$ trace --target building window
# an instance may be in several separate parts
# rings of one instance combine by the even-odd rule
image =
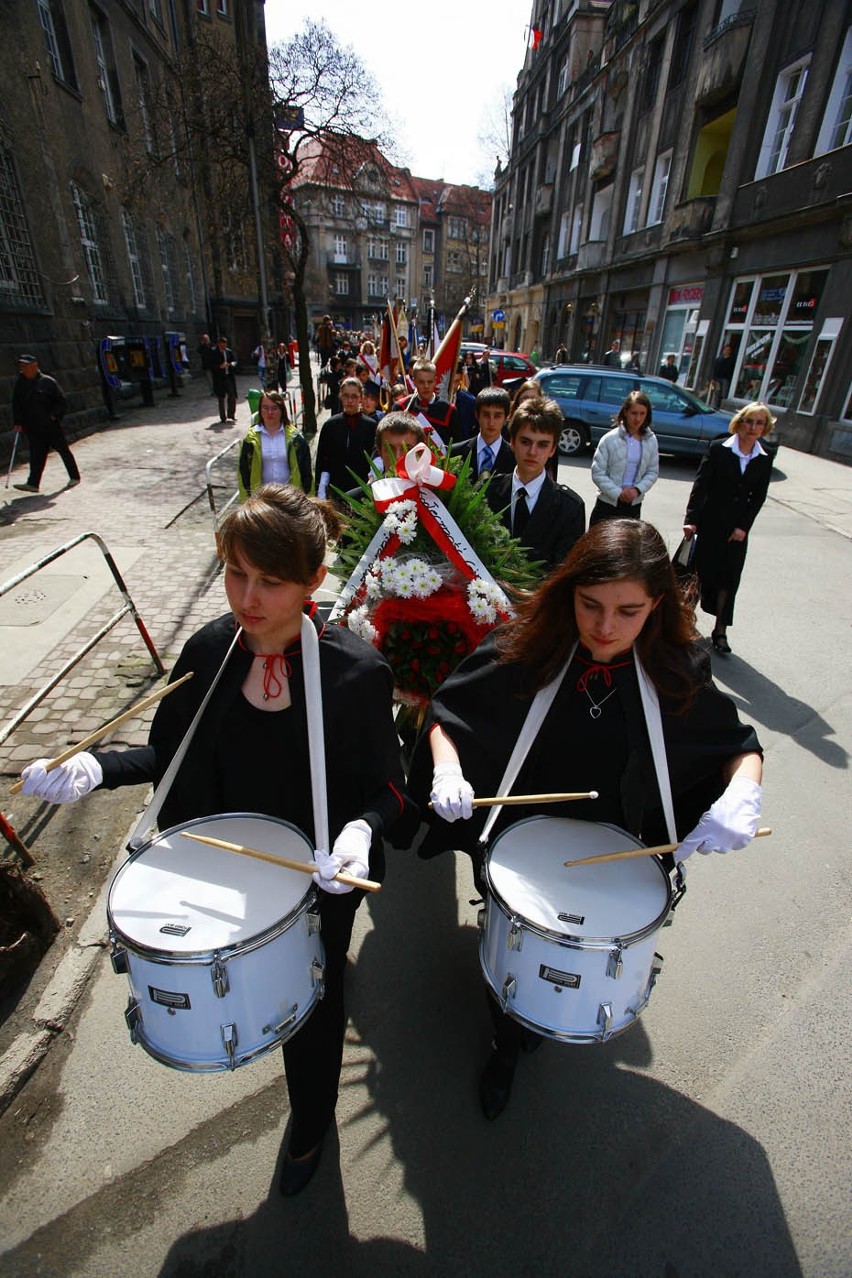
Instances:
[[[172,267],[173,244],[172,237],[166,235],[157,227],[157,239],[167,312],[170,317],[176,313],[176,300],[174,278]]]
[[[677,32],[672,54],[668,86],[669,92],[678,87],[687,77],[689,62],[692,51],[697,17],[697,4],[693,3],[683,8],[678,17]]]
[[[378,277],[374,274],[368,274],[368,295],[371,297],[379,296],[378,287]]]
[[[408,212],[408,208],[402,205],[396,205],[394,212],[395,226],[402,228],[408,227],[409,223]]]
[[[333,216],[340,218],[344,217],[346,212],[346,202],[344,197],[341,193],[336,193],[331,196],[331,212]]]
[[[546,277],[549,273],[550,267],[551,243],[549,235],[545,235],[542,248],[541,269],[541,273],[542,277]]]
[[[777,81],[755,175],[756,180],[772,175],[785,167],[789,148],[795,127],[798,110],[804,91],[808,73],[809,57],[784,70]]]
[[[405,265],[407,262],[407,249],[406,244],[402,243],[396,244],[396,265]]]
[[[42,306],[45,299],[36,264],[31,237],[25,215],[18,181],[11,156],[4,148],[0,147],[0,298]]]
[[[396,297],[403,298],[407,296],[407,277],[403,275],[396,277]]]
[[[433,276],[433,267],[430,263],[423,266],[423,285],[424,289],[432,289],[434,281]]]
[[[230,0],[217,0],[217,14],[221,17],[230,18]]]
[[[568,86],[570,73],[569,60],[567,56],[563,61],[560,68],[557,84],[556,93],[557,98],[561,98],[566,91]]]
[[[435,250],[435,233],[433,229],[424,229],[423,234],[423,251],[427,253],[433,254]]]
[[[98,87],[103,94],[105,109],[108,121],[114,125],[120,125],[122,121],[120,91],[108,23],[97,10],[90,13],[92,33],[98,73]]]
[[[210,18],[210,0],[197,0],[197,12],[201,15]]]
[[[385,206],[383,202],[379,201],[368,201],[363,204],[363,210],[364,214],[372,225],[378,225],[385,221]]]
[[[651,42],[648,48],[648,57],[642,91],[641,108],[644,111],[650,110],[655,105],[659,84],[665,36],[661,35]]]
[[[346,237],[342,235],[334,235],[334,259],[335,263],[342,264],[348,263],[348,242]]]
[[[136,227],[132,218],[126,209],[122,208],[121,213],[121,220],[133,287],[135,304],[137,308],[144,309],[147,304],[142,266],[142,261],[139,249]]]
[[[579,249],[581,234],[583,215],[583,205],[580,205],[575,208],[573,218],[569,250],[570,255],[576,254]]]
[[[663,219],[672,158],[672,150],[659,155],[656,161],[652,188],[648,211],[648,225],[660,223]]]
[[[613,195],[613,187],[611,183],[610,185],[598,191],[594,198],[589,235],[590,241],[601,241],[606,240],[609,230],[610,215]]]
[[[48,56],[52,72],[56,78],[76,89],[77,85],[64,13],[61,0],[37,0],[39,19],[43,32]]]
[[[222,224],[222,239],[227,268],[231,273],[244,273],[248,267],[248,253],[245,232],[245,220],[243,216],[229,211],[225,214]]]
[[[389,280],[387,275],[379,275],[379,284],[380,294],[386,297],[389,293]]]
[[[385,239],[380,239],[377,243],[377,251],[376,255],[378,259],[387,261],[389,257],[389,242]]]
[[[334,278],[334,291],[337,296],[348,296],[349,292],[349,278],[347,274],[343,273],[335,273]]]
[[[779,408],[790,408],[797,380],[805,365],[805,355],[810,345],[815,319],[828,273],[826,268],[740,280],[735,282],[722,344],[733,346],[736,358],[731,397],[739,401],[763,400]]]
[[[461,253],[456,250],[448,251],[447,258],[447,272],[460,273],[463,268],[462,257]]]
[[[852,143],[852,26],[847,31],[844,44],[828,100],[816,148],[815,154],[820,154]]]
[[[451,216],[448,220],[448,237],[452,239],[462,240],[466,239],[467,227],[466,219]]]
[[[94,212],[90,203],[80,189],[75,183],[71,183],[71,192],[76,214],[81,244],[95,304],[106,305],[109,301],[106,276]]]
[[[831,318],[824,321],[820,335],[815,344],[799,404],[799,412],[809,415],[814,414],[832,357],[843,322],[841,318]]]
[[[631,174],[628,192],[623,233],[627,235],[635,231],[639,226],[640,213],[643,191],[645,167],[640,167]]]
[[[162,4],[162,0],[149,0],[149,11],[152,17],[161,28],[163,25]]]
[[[149,71],[146,63],[134,53],[133,59],[139,117],[145,148],[150,155],[153,151],[153,134],[151,123],[149,80]]]

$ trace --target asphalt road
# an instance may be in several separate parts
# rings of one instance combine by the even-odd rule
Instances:
[[[852,1267],[849,1045],[849,861],[845,831],[849,795],[852,470],[782,450],[768,503],[756,523],[728,659],[713,658],[719,681],[757,727],[767,753],[764,818],[776,832],[738,855],[694,859],[686,898],[657,945],[666,962],[649,1006],[637,1025],[604,1047],[549,1044],[521,1062],[510,1109],[491,1125],[478,1112],[475,1083],[488,1043],[488,1020],[477,956],[476,908],[465,862],[394,854],[387,886],[360,911],[350,979],[350,1017],[336,1136],[313,1183],[298,1200],[282,1201],[274,1186],[288,1106],[277,1052],[230,1075],[198,1076],[167,1070],[130,1044],[122,1018],[128,990],[100,947],[105,934],[103,897],[64,950],[54,978],[2,1058],[8,1073],[29,1047],[41,1062],[0,1119],[0,1275],[81,1275],[316,1275],[578,1275],[582,1278],[849,1277]],[[86,522],[139,556],[128,569],[128,584],[159,645],[172,658],[185,633],[222,607],[221,588],[212,572],[209,513],[191,501],[217,432],[209,430],[200,413],[94,436],[75,446],[85,483],[29,513],[21,509],[0,536],[0,576],[41,544],[61,541]],[[675,546],[692,468],[667,462],[644,510]],[[97,712],[124,695],[121,663],[139,654],[138,639],[123,623],[78,695],[95,686]],[[593,504],[587,457],[561,464],[561,477]],[[42,721],[51,742],[69,714],[48,699]],[[152,410],[190,415],[189,401]]]

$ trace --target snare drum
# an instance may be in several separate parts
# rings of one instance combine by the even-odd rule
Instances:
[[[618,827],[570,819],[535,816],[510,826],[494,840],[486,858],[485,875],[488,892],[485,909],[481,913],[480,959],[484,975],[505,1013],[542,1035],[572,1043],[603,1042],[629,1027],[646,1005],[663,961],[655,952],[656,936],[669,915],[673,900],[671,880],[656,857],[566,868],[564,861],[643,846]]]
[[[311,845],[298,829],[281,820],[250,814],[228,814],[195,819],[168,830],[135,852],[118,870],[109,889],[107,913],[114,969],[130,978],[130,1000],[125,1015],[131,1035],[155,1059],[178,1070],[210,1072],[234,1068],[256,1059],[291,1036],[306,1018],[323,992],[323,955],[314,885],[307,874],[188,840],[182,832],[207,835],[306,863],[314,859]]]

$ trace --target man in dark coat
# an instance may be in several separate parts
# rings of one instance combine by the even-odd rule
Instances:
[[[514,473],[493,475],[486,492],[486,498],[493,511],[501,515],[504,525],[513,536],[519,539],[533,561],[542,561],[548,573],[560,564],[585,530],[585,506],[579,495],[568,487],[555,484],[545,472],[546,463],[554,455],[564,423],[561,412],[553,402],[526,400],[515,411],[510,428],[510,442],[515,458]]]
[[[436,392],[437,371],[434,363],[426,359],[417,359],[412,365],[411,374],[416,390],[414,395],[399,403],[398,407],[417,418],[429,438],[439,442],[444,450],[449,449],[452,443],[461,441],[465,436],[461,422],[453,404],[439,398]]]
[[[667,380],[674,384],[678,381],[678,369],[676,363],[676,356],[673,354],[669,354],[659,369],[658,376]]]
[[[511,474],[515,466],[515,457],[507,438],[504,434],[510,410],[510,401],[508,393],[500,387],[488,387],[477,394],[474,411],[479,432],[470,439],[453,445],[451,456],[472,456],[471,473],[477,477],[487,477],[493,474]]]
[[[62,430],[62,419],[67,409],[67,399],[55,379],[41,372],[36,356],[23,353],[18,360],[19,374],[13,390],[12,413],[14,430],[27,432],[31,460],[27,483],[15,484],[15,489],[37,494],[49,451],[52,447],[61,457],[68,475],[69,487],[77,485],[80,481],[80,473]]]
[[[214,390],[218,399],[220,419],[223,423],[227,420],[235,421],[237,391],[235,375],[236,362],[233,352],[228,346],[226,337],[220,336],[214,349],[211,353],[211,362]]]

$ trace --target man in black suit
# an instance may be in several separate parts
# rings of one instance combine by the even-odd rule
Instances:
[[[476,396],[474,412],[479,432],[470,439],[453,445],[450,455],[465,457],[472,454],[471,470],[473,475],[481,477],[497,474],[511,474],[515,464],[514,454],[504,433],[510,410],[510,399],[508,393],[500,387],[487,387]]]
[[[513,474],[494,475],[488,484],[486,498],[493,511],[500,513],[504,525],[528,552],[531,560],[543,561],[547,574],[559,565],[585,530],[585,507],[582,499],[572,489],[554,483],[545,472],[546,463],[554,455],[564,423],[561,411],[553,401],[526,400],[515,409],[510,427],[510,441],[515,459]]]
[[[236,360],[232,351],[228,346],[226,337],[220,336],[217,341],[216,347],[211,351],[210,358],[214,392],[218,398],[220,421],[235,421],[237,393],[235,373]]]

